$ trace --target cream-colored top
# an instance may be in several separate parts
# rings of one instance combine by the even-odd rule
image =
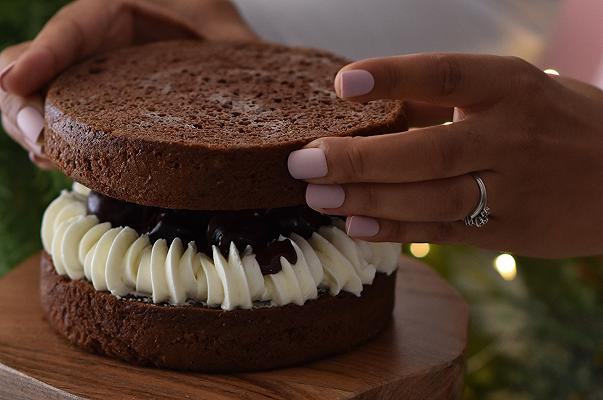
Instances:
[[[41,233],[44,249],[51,255],[57,273],[73,279],[88,279],[97,291],[109,291],[116,296],[134,295],[150,297],[154,303],[184,304],[187,300],[199,301],[209,306],[219,306],[223,309],[251,308],[254,301],[267,301],[276,306],[292,303],[303,305],[306,301],[318,297],[318,288],[325,287],[332,296],[344,291],[360,296],[364,284],[371,284],[377,271],[390,275],[397,267],[402,245],[393,243],[373,243],[352,239],[338,226],[323,226],[307,240],[295,234],[277,239],[291,241],[297,255],[297,263],[291,264],[284,256],[280,259],[282,271],[263,276],[251,246],[241,254],[231,242],[229,254],[225,257],[214,245],[210,255],[199,252],[193,242],[185,244],[178,238],[170,244],[161,239],[151,243],[146,235],[140,235],[131,227],[112,227],[109,222],[100,223],[96,216],[86,214],[86,204],[89,190],[77,183],[71,192],[65,191],[49,205],[44,214]]]

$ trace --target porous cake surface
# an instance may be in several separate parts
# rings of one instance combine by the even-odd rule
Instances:
[[[169,208],[224,210],[291,206],[303,203],[304,185],[289,176],[286,165],[288,153],[319,137],[368,135],[406,130],[401,102],[381,101],[359,104],[338,99],[333,90],[333,77],[346,60],[323,51],[260,43],[255,44],[189,41],[169,41],[122,49],[92,58],[67,70],[52,83],[46,98],[45,152],[65,173],[94,190],[125,201]]]

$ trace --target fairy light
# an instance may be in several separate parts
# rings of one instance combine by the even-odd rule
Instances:
[[[512,280],[516,277],[517,273],[516,262],[513,256],[509,254],[503,253],[496,257],[494,261],[494,267],[501,276],[504,279],[508,281]]]
[[[549,75],[559,76],[559,72],[557,70],[553,69],[545,69],[543,72]]]
[[[430,245],[427,243],[411,243],[409,249],[411,253],[414,257],[421,258],[427,256],[430,251]]]

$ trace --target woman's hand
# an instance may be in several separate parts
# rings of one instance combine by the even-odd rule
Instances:
[[[376,241],[463,243],[528,255],[555,257],[603,254],[603,92],[589,85],[548,75],[520,59],[480,55],[420,54],[359,61],[344,67],[335,78],[335,90],[341,98],[363,102],[381,98],[406,100],[409,124],[420,128],[404,132],[372,137],[322,138],[289,156],[289,169],[293,177],[309,181],[306,195],[308,204],[327,213],[348,216],[346,225],[349,235]],[[466,226],[462,220],[476,208],[479,197],[478,185],[470,174],[475,174],[485,181],[491,214],[489,223],[480,228]],[[455,123],[440,125],[454,116]]]
[[[6,48],[0,54],[0,106],[3,127],[10,136],[28,150],[31,160],[43,168],[51,168],[53,164],[42,154],[41,137],[44,123],[42,91],[45,85],[60,72],[74,63],[93,54],[129,45],[161,40],[184,38],[204,38],[210,40],[229,40],[250,41],[258,39],[243,21],[232,4],[225,0],[79,0],[64,7],[50,20],[34,40]]]

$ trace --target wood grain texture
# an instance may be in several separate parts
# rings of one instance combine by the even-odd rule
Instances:
[[[468,308],[460,296],[425,265],[403,257],[398,275],[396,305],[393,325],[373,341],[349,353],[301,366],[265,372],[226,375],[190,373],[136,367],[78,350],[54,333],[43,319],[39,304],[38,285],[39,256],[34,256],[0,281],[0,399],[158,399],[212,399],[220,400],[243,399],[409,399],[459,399],[462,390],[464,367],[464,352],[467,340]]]

